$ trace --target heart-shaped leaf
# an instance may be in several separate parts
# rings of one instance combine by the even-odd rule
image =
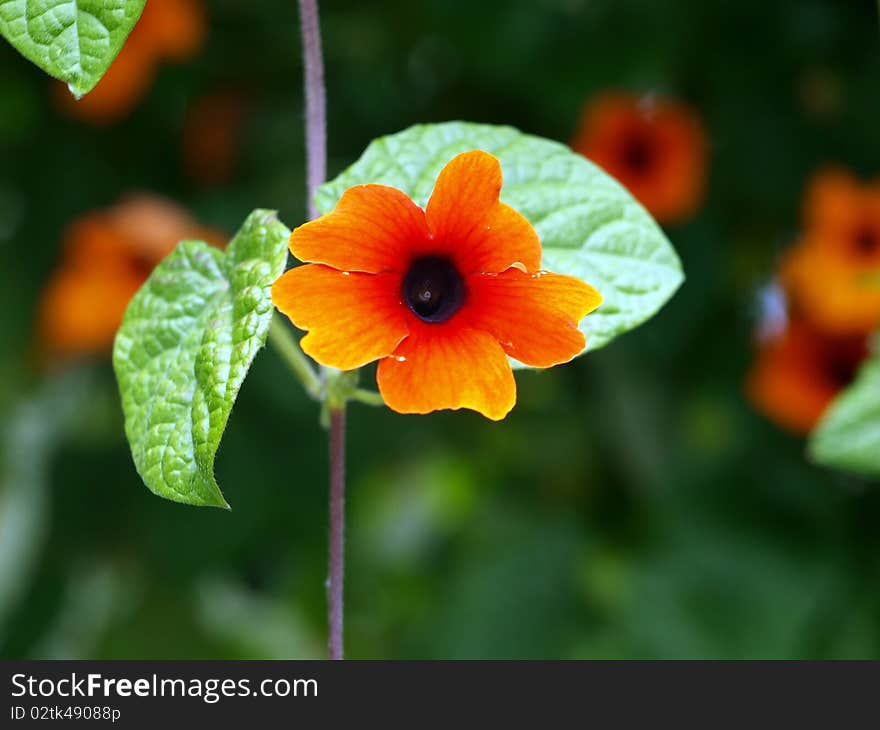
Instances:
[[[543,244],[543,266],[552,271],[576,276],[595,286],[604,297],[604,303],[580,324],[587,337],[587,350],[597,349],[654,315],[684,281],[680,260],[661,229],[646,211],[619,183],[592,163],[560,143],[522,133],[511,127],[454,122],[419,126],[374,141],[355,164],[318,190],[315,201],[322,214],[331,211],[345,190],[356,184],[377,183],[399,188],[424,207],[441,169],[456,153],[479,148],[500,158],[505,179],[501,198],[527,217],[537,230]]]
[[[74,95],[80,97],[94,88],[119,52],[143,11],[145,0],[0,0],[0,33],[23,55],[50,75],[66,82]]]
[[[273,212],[258,210],[250,215],[225,252],[198,241],[183,241],[156,269],[130,303],[115,342],[113,361],[121,393],[127,435],[136,467],[147,486],[158,496],[195,505],[227,506],[213,475],[214,457],[238,392],[257,351],[264,345],[273,311],[270,288],[286,264],[289,232]]]

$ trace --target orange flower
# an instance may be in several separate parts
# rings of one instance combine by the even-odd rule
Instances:
[[[706,152],[705,135],[698,118],[688,107],[676,102],[651,96],[642,98],[623,92],[610,92],[599,96],[586,107],[571,146],[615,177],[662,223],[682,222],[694,213],[702,199],[705,184]]]
[[[880,325],[880,182],[862,185],[845,171],[827,170],[816,175],[808,188],[804,209],[805,234],[803,239],[787,256],[782,268],[782,280],[796,308],[817,327],[829,333],[846,335],[867,332]]]
[[[165,59],[180,61],[189,59],[202,45],[206,28],[204,11],[200,0],[150,0],[119,54],[95,88],[78,101],[72,97],[64,84],[56,84],[56,99],[63,109],[70,115],[95,124],[110,124],[128,115],[141,100],[153,82],[159,62]]]
[[[424,211],[397,189],[379,185],[358,185],[346,191],[333,212],[293,230],[289,247],[297,258],[312,263],[287,271],[272,287],[273,302],[298,327],[308,331],[301,344],[305,352],[324,365],[350,371],[378,359],[377,383],[386,404],[400,413],[425,413],[439,409],[471,408],[496,421],[504,417],[515,404],[516,386],[507,356],[539,368],[568,361],[582,351],[586,342],[577,322],[601,303],[599,292],[578,279],[540,270],[541,246],[536,232],[523,216],[499,200],[502,178],[500,162],[490,154],[477,150],[458,155],[441,170],[431,197]]]
[[[767,341],[762,347],[746,381],[746,393],[757,409],[786,429],[798,434],[806,434],[814,427],[835,395],[853,380],[858,366],[867,354],[865,337],[831,338],[817,333],[802,321],[793,320],[779,337]]]
[[[110,347],[127,305],[154,267],[181,239],[199,238],[219,246],[223,238],[216,232],[200,227],[176,204],[154,196],[138,195],[108,209],[87,214],[71,226],[65,237],[62,262],[50,278],[42,295],[38,317],[41,346],[54,356],[70,356],[105,350]]]

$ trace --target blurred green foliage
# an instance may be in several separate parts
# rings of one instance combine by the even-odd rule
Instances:
[[[465,412],[413,417],[353,406],[350,420],[347,642],[350,657],[878,657],[880,647],[880,494],[872,485],[808,465],[801,442],[753,414],[741,396],[741,378],[749,362],[753,294],[797,229],[802,183],[820,163],[839,162],[866,176],[880,171],[877,4],[831,0],[654,3],[647,0],[379,1],[334,0],[323,3],[332,175],[355,159],[370,139],[420,121],[456,119],[512,124],[530,133],[566,140],[587,97],[611,86],[666,93],[688,101],[702,114],[712,145],[709,197],[695,221],[670,231],[689,281],[656,319],[606,349],[548,373],[519,373],[519,406],[499,425]],[[47,78],[5,45],[0,46],[0,395],[4,437],[0,502],[0,655],[7,657],[311,657],[323,654],[326,511],[325,435],[316,427],[317,413],[272,351],[261,353],[241,393],[216,464],[233,511],[191,509],[155,498],[143,487],[130,461],[108,356],[79,368],[87,395],[67,420],[58,394],[33,365],[33,313],[68,222],[137,188],[180,199],[205,223],[234,231],[252,207],[276,208],[291,227],[304,219],[301,76],[295,2],[216,0],[206,48],[193,63],[162,67],[150,94],[127,120],[101,130],[64,118],[52,103]],[[181,128],[188,103],[218,87],[243,90],[249,102],[234,179],[223,187],[203,188],[186,178],[180,162]]]

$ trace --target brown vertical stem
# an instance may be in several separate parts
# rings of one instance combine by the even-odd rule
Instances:
[[[328,602],[328,643],[329,659],[334,660],[343,660],[343,602],[344,568],[345,517],[345,405],[330,410],[330,486],[329,509],[329,573],[327,586]]]
[[[314,220],[318,215],[314,201],[314,195],[318,187],[324,182],[326,175],[326,98],[318,6],[317,0],[299,0],[302,46],[304,65],[305,107],[305,137],[307,157],[307,207],[309,218]]]
[[[314,201],[315,192],[326,178],[326,97],[318,5],[317,0],[299,0],[299,5],[304,71],[305,103],[305,134],[307,173],[307,211],[310,219],[317,219],[318,213]],[[345,498],[345,404],[343,399],[342,405],[330,403],[330,444],[329,545],[327,592],[328,606],[328,645],[329,659],[343,659],[343,625]]]

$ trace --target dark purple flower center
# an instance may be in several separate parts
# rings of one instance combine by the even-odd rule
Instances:
[[[880,248],[880,232],[877,228],[866,225],[857,230],[853,239],[855,248],[858,253],[867,256],[875,254]]]
[[[424,322],[439,323],[447,321],[459,310],[465,300],[466,290],[464,279],[450,260],[441,256],[424,256],[413,261],[403,279],[402,288],[402,295],[410,309]]]
[[[655,151],[651,141],[644,136],[640,135],[633,135],[625,144],[623,150],[623,161],[627,168],[634,173],[643,173],[650,169],[653,165],[655,160]]]
[[[843,388],[853,382],[858,370],[868,353],[865,341],[860,338],[840,340],[830,340],[824,343],[819,356],[820,367],[826,379],[833,385],[839,388]]]

